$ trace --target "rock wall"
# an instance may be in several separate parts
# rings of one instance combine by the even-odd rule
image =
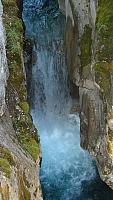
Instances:
[[[113,53],[112,49],[113,43],[112,33],[113,25],[113,1],[101,0],[65,0],[65,9],[67,21],[66,36],[66,50],[68,67],[69,69],[70,79],[79,87],[80,105],[81,113],[80,111],[81,128],[80,126],[81,142],[81,146],[85,149],[89,151],[95,158],[100,175],[103,181],[105,181],[113,190]],[[59,0],[59,4],[61,1]]]
[[[20,18],[20,14],[16,4],[16,0],[3,0],[1,4],[1,0],[0,1],[0,200],[41,200],[42,198],[41,190],[39,181],[40,155],[40,148],[39,139],[37,135],[37,132],[34,126],[30,115],[29,114],[29,106],[27,102],[27,91],[26,86],[25,73],[23,61],[23,29],[22,22]]]
[[[0,4],[0,116],[2,116],[4,112],[5,106],[5,92],[6,94],[5,90],[7,78],[8,72],[6,57],[5,44],[5,37],[4,30],[3,26],[2,19],[3,8],[1,2]]]

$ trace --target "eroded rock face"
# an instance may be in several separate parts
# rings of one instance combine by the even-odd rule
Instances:
[[[27,102],[27,91],[26,86],[25,73],[23,61],[23,31],[22,22],[20,18],[19,11],[16,4],[16,1],[9,1],[3,0],[1,4],[0,0],[0,200],[37,200],[35,199],[41,200],[42,198],[41,190],[39,181],[40,157],[40,148],[39,139],[37,135],[37,132],[34,126],[30,115],[29,114],[29,106]],[[6,48],[7,50],[7,59],[6,56]],[[8,75],[8,70],[9,72],[9,78]]]
[[[70,75],[70,79],[79,87],[81,114],[80,112],[81,126],[81,146],[86,149],[95,157],[101,178],[113,189],[113,105],[113,65],[112,36],[113,23],[112,20],[113,14],[111,11],[113,8],[113,1],[108,2],[103,0],[89,0],[65,0],[65,9],[67,21],[66,39],[66,43],[67,61]]]
[[[5,36],[2,20],[3,7],[0,0],[0,116],[2,116],[4,112],[5,108],[5,90],[7,77],[8,75],[8,71],[6,58],[5,43]]]

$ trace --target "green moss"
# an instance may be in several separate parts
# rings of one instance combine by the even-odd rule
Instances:
[[[112,37],[113,29],[113,2],[112,0],[106,1],[108,0],[99,0],[99,4],[97,14],[97,18],[96,25],[98,36],[98,49],[96,53],[97,53],[98,58],[100,61],[105,60],[109,62],[110,61],[113,59],[113,35]]]
[[[112,13],[113,9],[113,2],[112,0],[106,1],[108,0],[99,0],[97,14],[97,22],[96,26],[99,32],[105,32],[103,31],[107,32],[108,28],[113,25],[113,11]]]
[[[37,144],[36,140],[32,137],[26,134],[20,134],[19,137],[19,139],[24,150],[28,152],[32,157],[35,161],[37,160],[40,150],[38,145]]]
[[[3,0],[4,11],[3,20],[5,27],[7,39],[7,43],[6,48],[7,52],[8,64],[10,72],[10,76],[8,82],[9,87],[10,85],[13,86],[14,89],[18,91],[18,94],[21,101],[24,101],[26,98],[27,94],[25,86],[23,83],[25,80],[24,74],[23,71],[23,62],[22,58],[23,46],[23,28],[21,19],[18,16],[18,9],[16,5],[16,1],[14,0]]]
[[[111,75],[113,75],[113,33],[113,1],[111,0],[110,1],[104,0],[99,0],[98,8],[97,12],[96,29],[98,37],[97,38],[97,43],[96,54],[95,56],[97,61],[98,61],[94,67],[95,73],[95,77],[96,81],[100,86],[103,91],[103,93],[108,103],[111,104],[112,99],[111,90],[112,84]]]
[[[26,200],[31,200],[31,196],[29,191],[27,189],[24,194],[26,194],[24,196]]]
[[[95,73],[95,79],[98,84],[99,84],[102,91],[104,95],[108,101],[112,101],[110,99],[110,91],[112,86],[111,83],[111,74],[113,74],[113,64],[111,63],[106,62],[108,61],[102,61],[97,63],[96,63],[94,67]]]
[[[20,19],[16,21],[16,20],[15,16],[11,21],[9,24],[7,19],[5,22],[5,26],[7,34],[7,50],[10,51],[10,56],[12,59],[16,56],[20,56],[21,50],[22,39],[22,35],[21,35],[23,28],[22,30],[22,25]],[[21,45],[19,41],[20,41],[21,38]]]
[[[0,145],[0,168],[5,174],[9,179],[10,177],[11,171],[11,167],[14,166],[15,166],[15,162],[11,154],[10,150],[4,147],[1,147]]]
[[[108,151],[113,157],[113,131],[109,129],[108,130],[108,134],[109,138],[108,145]]]
[[[13,165],[14,167],[15,163],[15,162],[11,154],[10,150],[4,147],[0,147],[0,156],[1,158],[5,158],[10,164],[11,165]]]
[[[7,159],[3,158],[0,158],[0,170],[2,170],[9,179],[10,177],[11,171],[11,167]]]
[[[26,102],[22,102],[21,101],[20,106],[24,112],[24,113],[28,114],[29,112],[29,104]]]
[[[16,5],[16,1],[14,0],[2,0],[3,4],[4,2],[6,6],[7,4],[8,8],[10,6],[15,6]]]
[[[3,0],[4,12],[3,19],[5,27],[7,39],[7,43],[6,47],[7,53],[8,63],[10,75],[8,80],[7,93],[8,104],[10,113],[12,117],[12,120],[14,128],[17,134],[18,140],[21,146],[26,152],[26,153],[31,155],[34,160],[36,161],[39,151],[39,140],[37,136],[37,133],[33,125],[32,119],[31,118],[29,114],[29,106],[26,99],[27,99],[27,91],[26,86],[25,77],[23,69],[23,31],[22,22],[20,18],[19,17],[19,12],[15,0]]]
[[[36,133],[37,133],[36,129],[34,128],[33,123],[30,116],[25,113],[21,113],[21,111],[18,106],[18,108],[20,113],[21,114],[17,114],[19,115],[19,120],[18,117],[15,118],[14,125],[15,130],[18,130],[18,132],[17,136],[20,143],[22,147],[25,151],[31,155],[34,160],[35,161],[36,161],[40,152],[39,139]]]
[[[91,40],[92,34],[92,30],[90,26],[88,25],[87,24],[84,28],[84,32],[80,41],[81,58],[81,63],[82,67],[87,66],[91,61],[91,50],[92,38]]]

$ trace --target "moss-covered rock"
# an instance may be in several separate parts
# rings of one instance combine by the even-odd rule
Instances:
[[[96,82],[100,85],[100,87],[103,91],[103,93],[109,105],[110,103],[111,105],[112,99],[111,91],[112,85],[113,66],[113,1],[111,0],[110,1],[104,0],[99,0],[98,8],[97,13],[96,27],[97,35],[97,42],[96,55],[95,55],[97,62],[95,66],[94,66]]]
[[[6,52],[7,50],[8,66],[9,66],[10,74],[8,84],[13,86],[16,90],[18,94],[21,101],[24,101],[26,98],[27,93],[26,91],[25,82],[24,84],[25,78],[23,68],[23,61],[22,57],[23,47],[23,28],[21,19],[18,16],[19,11],[18,10],[15,0],[7,1],[8,0],[3,0],[4,12],[3,21],[5,26],[7,41]]]
[[[113,158],[113,131],[109,129],[108,134],[109,138],[108,143],[108,151]]]
[[[0,158],[0,170],[2,170],[8,178],[10,178],[11,172],[11,166],[7,159],[4,157],[5,158]]]
[[[27,102],[27,93],[25,76],[23,58],[23,28],[22,21],[19,17],[19,11],[15,0],[3,0],[3,4],[4,10],[3,20],[5,27],[6,32],[7,44],[6,46],[8,63],[10,75],[9,76],[7,90],[7,104],[11,115],[14,128],[17,135],[18,140],[22,148],[25,150],[26,154],[28,154],[32,157],[35,162],[38,157],[39,152],[40,154],[39,147],[39,138],[38,138],[36,130],[33,124],[31,116],[29,114],[29,106]]]
[[[11,164],[9,165],[13,165],[14,167],[15,163],[14,158],[13,157],[9,149],[8,149],[4,147],[1,147],[0,145],[0,157],[3,158],[7,159],[7,161]]]
[[[15,166],[15,162],[11,154],[10,150],[4,147],[1,147],[0,145],[0,170],[2,170],[8,178],[10,178],[11,172],[11,167],[14,166]]]
[[[27,94],[24,65],[23,58],[23,31],[22,22],[20,18],[21,16],[18,9],[16,4],[16,0],[2,0],[4,10],[3,17],[3,22],[6,32],[6,43],[7,57],[9,72],[9,78],[7,84],[7,88],[6,101],[7,105],[5,107],[4,115],[0,119],[0,125],[1,129],[0,134],[0,192],[0,198],[5,199],[3,200],[16,199],[21,200],[42,199],[39,180],[39,165],[38,167],[40,150],[39,145],[39,140],[37,136],[37,132],[33,124],[31,116],[29,114],[29,106],[27,102]],[[5,52],[5,44],[1,49],[1,53],[3,53],[3,48]],[[2,6],[0,2],[0,10],[2,14]],[[0,19],[2,23],[2,16],[1,15]]]
[[[24,113],[29,114],[29,104],[26,102],[22,102],[21,101],[20,106],[24,112]]]
[[[95,73],[95,77],[96,83],[98,83],[100,87],[103,94],[109,103],[110,101],[111,103],[111,97],[110,93],[112,85],[111,84],[111,74],[113,73],[112,70],[113,70],[112,67],[113,66],[112,62],[110,63],[106,61],[99,61],[101,62],[97,62],[94,66]]]
[[[92,29],[89,25],[85,25],[84,30],[84,32],[81,38],[80,43],[81,58],[81,66],[83,67],[88,65],[91,61],[91,52],[92,38]]]
[[[113,38],[112,34],[113,30],[113,2],[112,0],[106,1],[108,0],[99,0],[98,10],[97,11],[97,15],[96,28],[98,36],[98,43],[97,56],[100,61],[104,60],[110,62],[112,59],[113,61],[113,51],[112,47],[113,43]]]

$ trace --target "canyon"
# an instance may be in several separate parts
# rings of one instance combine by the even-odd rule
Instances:
[[[66,199],[74,199],[86,200],[89,198],[103,200],[112,199],[113,195],[112,188],[113,190],[113,72],[112,33],[113,26],[112,21],[113,16],[112,12],[113,6],[113,2],[104,0],[59,0],[54,2],[50,1],[23,1],[25,2],[12,0],[3,0],[0,4],[0,200],[39,200],[43,199],[53,200],[58,199],[62,200]],[[66,186],[59,192],[59,196],[53,190],[64,181]],[[79,115],[73,112],[75,106],[80,107],[80,124],[79,121]],[[97,193],[95,187],[96,183],[98,188],[104,188],[105,194],[100,190],[101,195]],[[108,188],[99,178],[96,171],[96,165],[101,178],[111,189]],[[82,183],[83,194],[79,194],[79,188]],[[86,184],[95,179],[94,184],[91,182],[91,186]],[[74,176],[73,183],[69,177]],[[56,185],[56,177],[60,178]],[[48,186],[48,179],[52,184]],[[51,197],[50,190],[54,192]],[[52,137],[47,137],[46,132]],[[73,190],[68,190],[70,185]],[[90,157],[86,150],[90,153],[92,157]],[[78,157],[82,157],[80,163]],[[70,114],[65,116],[65,112]],[[86,190],[92,194],[87,194]],[[51,3],[49,11],[49,2]],[[69,141],[71,145],[71,150],[69,145]],[[84,150],[80,149],[80,145]],[[73,166],[76,168],[74,172]],[[45,10],[47,14],[45,17]],[[62,170],[64,174],[61,175]],[[44,71],[47,66],[46,72]]]

